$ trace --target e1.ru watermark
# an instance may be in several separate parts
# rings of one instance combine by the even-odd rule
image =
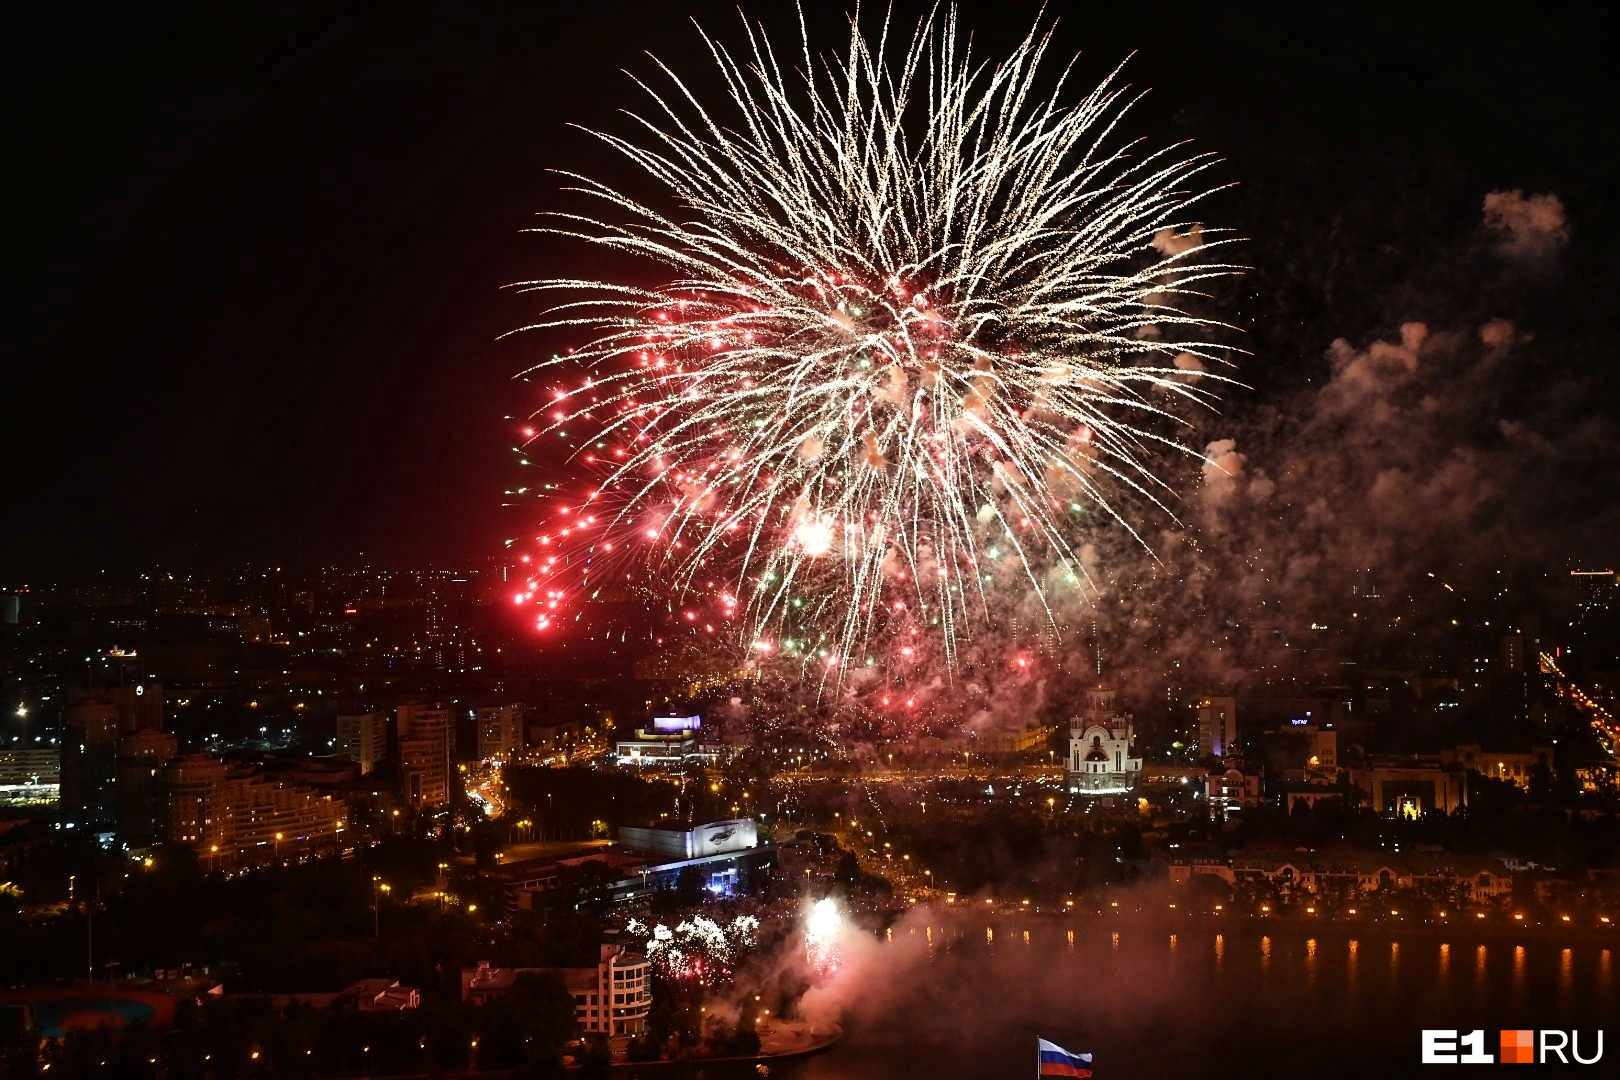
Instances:
[[[1486,1033],[1483,1029],[1462,1033],[1454,1029],[1425,1029],[1422,1033],[1422,1064],[1557,1063],[1595,1064],[1603,1057],[1603,1032],[1586,1033],[1584,1040],[1592,1056],[1582,1057],[1583,1036],[1581,1032],[1552,1029],[1504,1029],[1500,1031],[1499,1058],[1486,1050]],[[1590,1047],[1595,1038],[1595,1050]]]

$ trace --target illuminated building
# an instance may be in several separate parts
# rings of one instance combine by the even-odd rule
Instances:
[[[709,764],[731,759],[740,751],[738,747],[699,740],[702,727],[701,716],[659,717],[653,719],[651,728],[637,729],[634,739],[618,741],[615,745],[616,760],[621,765],[679,768],[690,758]]]
[[[474,711],[477,731],[477,753],[480,760],[492,760],[511,761],[524,749],[523,726],[523,707],[518,704],[480,707]]]
[[[1512,895],[1513,879],[1506,865],[1496,859],[1462,854],[1396,854],[1345,850],[1329,854],[1308,855],[1300,852],[1241,852],[1227,858],[1176,857],[1171,860],[1169,876],[1173,885],[1186,885],[1198,874],[1211,875],[1233,886],[1246,881],[1264,881],[1277,889],[1284,901],[1314,897],[1358,898],[1396,889],[1426,888],[1440,894],[1451,893],[1464,903],[1487,904]]]
[[[1572,569],[1569,578],[1580,590],[1577,609],[1580,618],[1584,619],[1600,617],[1613,610],[1620,597],[1620,573],[1612,569],[1590,570]]]
[[[399,706],[397,712],[398,751],[404,799],[411,806],[426,809],[440,809],[450,804],[451,756],[454,738],[454,720],[450,709],[439,705],[412,704]]]
[[[249,765],[234,765],[203,753],[174,758],[162,771],[163,837],[168,844],[190,845],[197,854],[199,864],[208,869],[227,869],[338,849],[347,824],[347,804],[340,798],[300,785],[278,781]]]
[[[633,901],[679,886],[683,876],[696,875],[699,886],[715,896],[729,896],[756,883],[775,863],[776,847],[761,842],[754,819],[737,819],[696,825],[657,823],[641,826],[621,826],[618,834],[623,849],[589,848],[568,856],[502,864],[486,875],[506,893],[505,908],[508,915],[532,908],[536,897],[559,887],[571,870],[593,863],[610,875],[602,891],[610,903]]]
[[[618,831],[621,843],[629,850],[677,859],[690,859],[750,849],[758,845],[757,825],[753,819],[736,819],[709,823],[693,827],[656,824],[645,826],[621,826]]]
[[[153,730],[142,730],[125,735],[117,744],[116,773],[117,784],[115,796],[118,835],[123,842],[133,846],[151,843],[160,835],[162,814],[159,774],[164,765],[176,756],[179,741],[174,734]]]
[[[387,735],[386,715],[375,712],[339,715],[336,724],[338,753],[359,766],[360,776],[370,775],[387,755],[386,741]]]
[[[995,755],[1010,757],[1044,752],[1057,728],[1030,720],[1019,726],[993,727],[965,731],[950,742],[952,749],[966,750],[984,755]]]
[[[1498,640],[1497,662],[1501,671],[1512,674],[1521,674],[1529,670],[1537,645],[1533,639],[1528,639],[1520,629],[1504,635]]]
[[[1494,779],[1510,782],[1528,792],[1534,776],[1541,770],[1549,780],[1554,775],[1554,752],[1551,746],[1536,746],[1516,751],[1486,749],[1474,744],[1465,744],[1441,753],[1441,760],[1447,763],[1455,762],[1464,768]]]
[[[1066,772],[1069,791],[1088,793],[1124,793],[1134,786],[1143,763],[1133,752],[1134,732],[1131,717],[1116,711],[1114,691],[1099,686],[1089,691],[1087,713],[1070,721],[1070,746]]]
[[[1255,807],[1261,804],[1261,777],[1256,773],[1246,771],[1234,762],[1210,772],[1205,779],[1206,797],[1210,816],[1214,821],[1222,822],[1232,819],[1245,807]]]
[[[0,805],[40,805],[58,802],[60,792],[61,753],[57,746],[43,747],[20,747],[0,748]]]
[[[680,767],[686,759],[698,755],[698,744],[695,735],[687,732],[673,733],[648,732],[644,729],[638,731],[636,739],[617,742],[615,748],[617,762],[622,765]]]
[[[1198,703],[1199,755],[1219,759],[1227,755],[1235,746],[1237,739],[1237,710],[1235,697],[1226,696],[1204,698]]]
[[[109,701],[77,700],[69,703],[64,713],[64,728],[61,741],[60,794],[65,821],[84,827],[96,827],[110,823],[113,815],[113,792],[119,724],[117,706]]]
[[[650,984],[651,967],[646,957],[612,941],[601,944],[596,967],[572,968],[498,968],[482,961],[474,968],[461,969],[462,1000],[480,1006],[511,990],[524,975],[558,975],[573,998],[576,1019],[583,1032],[604,1034],[617,1041],[642,1036],[652,1004]]]
[[[1465,771],[1454,766],[1443,766],[1437,761],[1413,761],[1391,764],[1381,764],[1350,770],[1350,782],[1377,813],[1415,819],[1432,810],[1449,814],[1467,806],[1467,776]]]
[[[1294,720],[1287,726],[1265,733],[1262,740],[1267,774],[1270,780],[1292,783],[1332,784],[1338,781],[1338,732],[1332,727],[1318,725],[1308,717]]]
[[[566,761],[578,750],[599,747],[596,730],[579,720],[560,718],[551,718],[534,722],[528,726],[525,754],[528,760],[546,763],[559,760]]]

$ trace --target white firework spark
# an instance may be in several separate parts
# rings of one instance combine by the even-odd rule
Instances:
[[[541,365],[583,367],[584,380],[558,389],[530,437],[571,432],[589,481],[558,493],[520,602],[542,601],[541,627],[570,596],[637,558],[671,594],[706,593],[760,651],[790,650],[839,672],[881,633],[935,634],[949,663],[964,632],[999,617],[987,564],[1010,559],[1051,620],[1047,582],[1078,569],[1079,515],[1092,509],[1136,534],[1131,506],[1169,511],[1172,492],[1153,472],[1164,451],[1178,449],[1178,409],[1210,406],[1226,352],[1215,321],[1197,313],[1203,283],[1237,269],[1210,256],[1227,239],[1200,226],[1191,208],[1213,190],[1200,182],[1216,159],[1175,146],[1153,151],[1116,138],[1116,127],[1136,99],[1112,75],[1072,104],[1064,103],[1073,64],[1054,72],[1047,60],[1052,31],[1036,26],[1003,63],[979,62],[946,8],[902,36],[885,19],[874,41],[855,20],[841,57],[816,57],[802,23],[796,67],[785,66],[762,28],[745,24],[746,47],[735,51],[703,35],[727,90],[722,110],[709,107],[662,63],[659,83],[639,82],[653,103],[630,137],[595,131],[658,190],[657,207],[600,180],[569,173],[576,190],[606,206],[603,215],[555,215],[547,230],[654,263],[666,283],[652,288],[579,277],[523,283],[556,299],[533,326],[584,340],[572,354]]]

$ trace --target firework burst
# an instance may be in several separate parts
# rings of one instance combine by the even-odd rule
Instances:
[[[1227,239],[1195,219],[1212,156],[1121,141],[1115,131],[1135,98],[1111,76],[1068,103],[1071,69],[1050,64],[1051,31],[1037,26],[1002,63],[978,61],[946,8],[905,34],[885,21],[873,38],[856,21],[841,56],[817,57],[801,22],[802,44],[786,64],[761,27],[746,24],[740,50],[703,36],[727,91],[718,107],[706,104],[667,66],[641,85],[651,103],[629,137],[597,131],[657,192],[646,201],[593,178],[566,173],[602,215],[554,215],[546,230],[652,263],[664,284],[651,288],[579,276],[524,283],[552,301],[531,329],[566,333],[578,346],[535,369],[556,382],[524,431],[526,441],[566,439],[574,479],[545,485],[544,524],[520,545],[533,577],[517,594],[544,630],[597,590],[653,581],[694,629],[736,634],[759,655],[790,655],[837,678],[890,642],[927,638],[949,667],[971,627],[996,624],[1030,597],[1053,628],[1052,591],[1084,585],[1079,537],[1102,522],[1131,532],[1143,511],[1169,514],[1173,493],[1154,468],[1179,442],[1182,412],[1211,405],[1225,354],[1215,320],[1199,314],[1203,284],[1236,268],[1211,256]]]

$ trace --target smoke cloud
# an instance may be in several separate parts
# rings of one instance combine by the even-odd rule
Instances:
[[[1498,235],[1501,252],[1512,257],[1538,259],[1555,254],[1565,246],[1569,236],[1563,203],[1556,195],[1549,193],[1526,196],[1521,189],[1490,192],[1484,197],[1484,225]]]

